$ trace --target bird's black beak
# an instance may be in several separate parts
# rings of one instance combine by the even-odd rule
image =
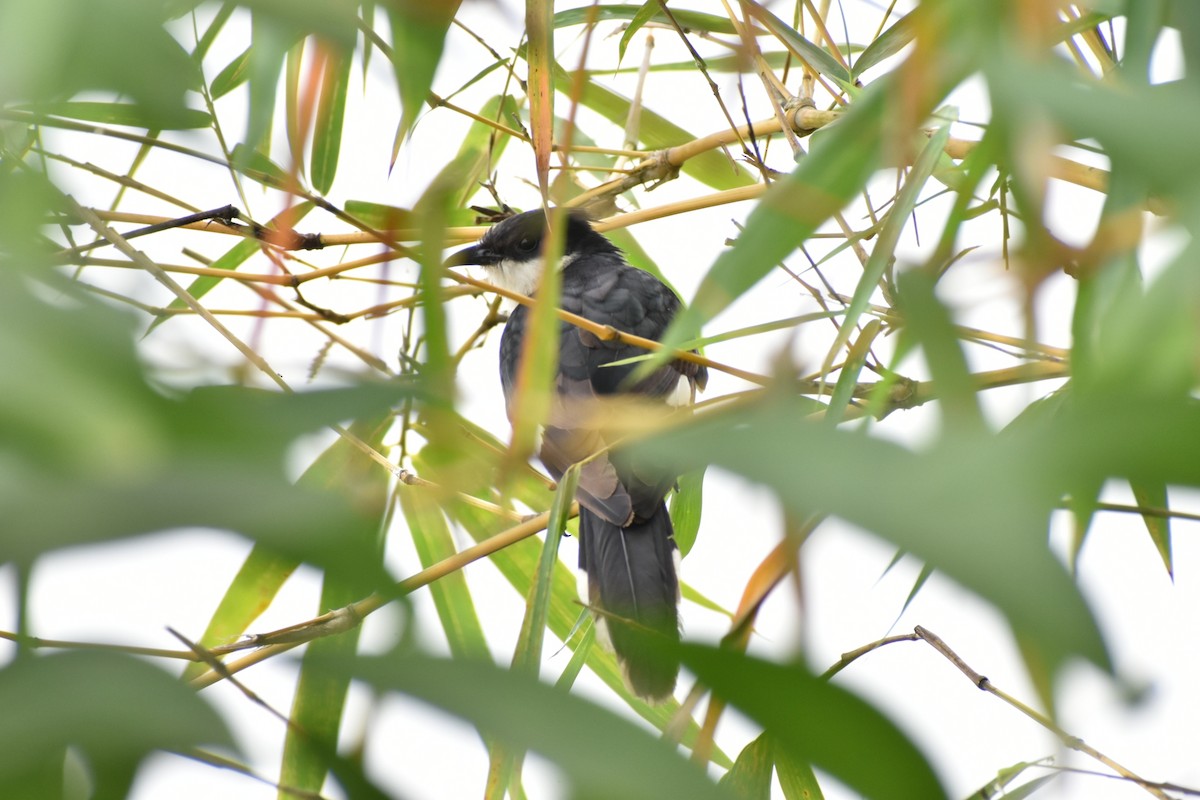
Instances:
[[[496,254],[485,248],[477,245],[462,249],[448,256],[444,262],[444,267],[451,267],[467,265],[489,266],[497,263],[501,260]]]

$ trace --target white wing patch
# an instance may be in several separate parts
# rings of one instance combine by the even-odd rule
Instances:
[[[687,376],[681,375],[675,387],[665,399],[667,404],[675,408],[681,408],[691,405],[694,401],[694,392],[690,381]]]

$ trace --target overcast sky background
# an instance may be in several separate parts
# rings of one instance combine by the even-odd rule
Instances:
[[[1169,580],[1138,516],[1099,515],[1079,563],[1079,581],[1107,636],[1124,686],[1080,664],[1067,671],[1060,696],[1061,726],[1144,777],[1200,787],[1196,715],[1200,705],[1194,666],[1200,661],[1195,612],[1200,605],[1196,522],[1173,522],[1176,574]],[[889,571],[893,546],[832,520],[822,525],[802,551],[803,587],[783,585],[764,608],[751,649],[777,656],[804,648],[809,665],[821,671],[846,651],[918,624],[931,629],[998,687],[1031,704],[1037,702],[1006,626],[995,610],[936,574],[897,620],[920,566],[908,557]],[[38,636],[174,647],[165,625],[197,638],[250,546],[227,532],[183,531],[52,555],[38,564],[32,594],[32,626]],[[966,797],[1010,764],[1053,756],[1087,770],[1101,767],[1079,756],[1065,756],[1052,736],[996,699],[979,691],[924,643],[891,645],[860,660],[836,678],[887,711],[930,757],[953,797]],[[399,109],[389,65],[373,57],[365,82],[357,68],[352,79],[341,168],[329,200],[363,199],[410,206],[457,147],[467,123],[444,109],[423,118],[390,174],[387,165]],[[390,699],[381,705],[355,689],[344,729],[352,737],[370,724],[368,763],[381,784],[408,798],[474,797],[482,793],[488,761],[474,729],[409,701]],[[770,493],[712,469],[706,482],[704,522],[696,546],[682,566],[682,579],[726,608],[735,608],[748,577],[781,536],[778,508]],[[743,203],[638,225],[634,233],[686,299],[753,204]],[[983,250],[952,270],[940,288],[963,324],[1020,334],[1014,286],[994,251]],[[227,381],[239,356],[200,321],[183,317],[158,329],[141,345],[167,382]],[[164,754],[143,770],[134,797],[150,798],[274,798],[274,788]],[[802,371],[819,367],[833,327],[815,323],[793,331],[711,346],[710,358],[764,373],[785,353]],[[520,625],[524,602],[488,563],[476,563],[465,570],[494,655],[507,664]],[[277,770],[284,727],[221,683],[203,692],[231,721],[252,765],[269,778]],[[238,202],[226,172],[166,154],[155,154],[139,178],[171,188],[202,209]],[[774,272],[708,327],[709,334],[819,309],[782,272]],[[257,335],[252,322],[229,320],[294,387],[301,389],[322,337],[299,324],[269,325]],[[713,101],[699,74],[655,75],[645,104],[700,136],[712,131]],[[460,381],[467,416],[503,436],[508,432],[496,374],[497,334],[466,359]],[[1085,242],[1100,211],[1101,195],[1055,183],[1048,224],[1068,242]],[[254,630],[268,630],[310,618],[316,611],[319,577],[306,567],[292,578]],[[519,6],[469,2],[463,13],[501,54],[518,44],[522,20]],[[243,672],[243,680],[278,710],[289,710],[298,655],[294,653]],[[453,30],[434,91],[447,94],[477,72],[487,55],[462,31]],[[522,209],[537,206],[531,153],[514,143],[498,170],[505,202]],[[1073,286],[1060,274],[1040,297],[1041,340],[1067,347]],[[1036,796],[1072,800],[1141,797],[1144,790],[1104,778],[1065,776]],[[399,315],[337,329],[394,364],[404,320]],[[936,407],[895,413],[874,428],[879,434],[918,445],[938,423]],[[989,416],[998,426],[1053,386],[1045,383],[991,391],[982,397]],[[164,303],[162,293],[144,274],[88,271],[83,279]],[[212,235],[182,233],[142,245],[152,256],[177,263],[182,245],[220,254]],[[727,619],[684,601],[684,636],[713,642],[726,631]],[[851,39],[863,42],[877,26],[882,12],[870,2],[844,2]],[[135,148],[86,138],[86,159],[123,173]],[[534,758],[525,770],[531,798],[565,796],[553,768]],[[733,758],[758,732],[732,712],[718,730],[718,744]],[[341,285],[313,300],[339,309],[377,302],[377,289]],[[402,526],[389,539],[389,563],[397,579],[420,569]],[[383,649],[393,641],[397,614],[385,609],[365,623],[364,648]],[[637,197],[643,208],[695,196],[697,186],[684,178]],[[987,104],[978,87],[966,86],[953,97],[963,120],[987,120]],[[427,591],[412,596],[429,647],[445,650]],[[449,313],[461,337],[473,330],[485,300],[455,300]],[[229,131],[240,131],[246,95],[240,90],[217,105]],[[826,270],[839,289],[852,288],[860,269],[848,253]],[[91,182],[70,187],[81,203],[107,206],[112,187]],[[205,299],[212,308],[252,304],[247,292],[229,284]],[[13,629],[12,570],[0,568],[0,620]],[[584,110],[580,126],[607,145],[619,146],[619,133]],[[279,210],[280,197],[251,189],[251,215],[263,221]],[[926,241],[934,241],[948,204],[935,202],[920,211]],[[655,31],[656,59],[684,60],[687,54],[671,34]],[[574,68],[579,27],[558,32],[559,63]],[[555,678],[570,656],[548,641],[542,675]],[[297,473],[332,437],[316,436],[296,448]],[[218,68],[244,48],[229,28],[219,41]],[[606,688],[584,673],[576,691],[611,705]],[[715,373],[707,397],[745,388],[738,380]],[[457,101],[476,108],[496,87],[487,80]],[[1011,366],[1009,359],[972,349],[973,367]],[[769,116],[758,86],[746,85],[754,120]],[[211,134],[198,132],[169,137],[215,152]],[[611,64],[616,42],[595,40],[594,64]],[[1051,542],[1065,553],[1069,528],[1064,516],[1052,525]],[[156,201],[132,198],[125,208],[177,215]],[[1165,259],[1176,243],[1167,232],[1148,251],[1151,258]],[[767,162],[786,171],[791,153],[776,141]],[[1161,80],[1179,68],[1167,42],[1160,55]],[[312,215],[301,229],[339,230],[333,220]],[[922,251],[910,228],[902,252],[915,261]],[[829,800],[855,796],[829,780],[822,785]],[[640,61],[644,33],[631,42],[625,65]],[[358,366],[335,350],[329,374]],[[619,75],[611,83],[626,96],[633,94],[633,76]],[[416,276],[411,264],[395,264],[388,277]],[[561,558],[574,566],[577,542],[567,539]],[[733,108],[737,88],[727,77],[721,92]],[[692,2],[687,7],[720,13],[718,3]],[[904,364],[905,375],[922,378],[920,364]],[[894,178],[878,176],[881,199]],[[797,272],[806,267],[798,253],[788,263]],[[1132,503],[1117,487],[1109,499]],[[976,136],[966,125],[955,135]]]

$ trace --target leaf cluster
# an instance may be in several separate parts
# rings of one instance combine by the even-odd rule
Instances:
[[[774,776],[785,798],[821,796],[816,768],[869,798],[946,797],[934,765],[880,709],[821,675],[800,653],[746,654],[758,613],[804,558],[807,534],[830,518],[855,524],[926,567],[949,578],[996,609],[1011,628],[1053,731],[1057,681],[1073,659],[1112,671],[1112,649],[1073,572],[1094,517],[1114,510],[1108,489],[1129,486],[1151,546],[1171,575],[1176,490],[1200,486],[1192,443],[1200,440],[1200,278],[1195,268],[1200,102],[1194,74],[1200,17],[1186,2],[1007,3],[989,0],[843,5],[856,24],[839,35],[830,3],[600,4],[569,9],[526,0],[511,41],[473,5],[454,2],[142,2],[58,0],[0,7],[0,428],[0,561],[12,565],[19,600],[10,660],[0,672],[0,784],[22,797],[61,796],[63,765],[97,797],[124,797],[145,755],[163,749],[253,773],[205,747],[236,753],[226,722],[197,690],[306,641],[278,779],[280,793],[317,793],[333,778],[350,797],[389,797],[374,771],[338,749],[349,685],[410,696],[474,726],[490,760],[486,797],[524,797],[523,754],[533,750],[558,765],[577,797],[768,797]],[[746,202],[729,244],[715,240],[683,313],[645,365],[700,347],[717,390],[683,422],[620,407],[600,419],[636,457],[683,475],[671,505],[683,552],[712,533],[700,475],[712,464],[769,488],[786,514],[778,546],[753,574],[734,576],[743,601],[732,611],[685,585],[689,606],[725,613],[729,634],[718,644],[688,643],[676,654],[696,679],[687,699],[652,708],[626,692],[613,657],[599,643],[558,544],[572,526],[571,482],[555,487],[525,462],[554,353],[532,359],[511,443],[468,399],[481,348],[503,317],[502,301],[534,303],[552,330],[555,297],[514,298],[442,267],[444,249],[475,237],[510,204],[585,207],[636,264],[680,285],[689,277],[655,260],[637,225],[651,219],[707,220],[705,209]],[[133,651],[44,655],[27,607],[30,576],[47,553],[188,528],[230,530],[254,545],[203,634],[174,656],[190,660],[181,683]],[[320,612],[346,611],[264,637],[250,657],[237,644],[301,563],[322,570]],[[356,192],[349,159],[384,119],[391,138],[375,165],[382,175],[407,158],[438,166],[400,201]],[[427,589],[446,652],[432,652],[410,614],[388,653],[360,655],[357,621]],[[498,643],[463,564],[486,556],[526,607],[519,636]],[[196,372],[180,381],[138,349],[136,335],[202,342],[233,366],[220,386]],[[954,286],[998,266],[1013,314],[973,328]],[[1083,232],[1059,228],[1053,194],[1065,185],[1094,198],[1098,219]],[[732,707],[762,730],[734,759],[714,744],[716,722]],[[237,198],[241,212],[197,217],[206,201],[172,166],[183,163]],[[741,325],[728,320],[777,281],[788,314]],[[640,717],[640,725],[569,690],[586,671]],[[289,471],[297,440],[330,430],[335,440],[295,481]],[[937,412],[920,444],[899,444],[891,425],[920,406]],[[989,411],[989,394],[1018,383],[1028,391],[1002,420]],[[987,119],[963,120],[956,104],[971,85],[988,96]],[[1048,543],[1048,529],[1066,514],[1073,533],[1066,564]],[[546,635],[570,651],[552,687],[545,680]],[[414,556],[406,577],[390,572],[383,554],[400,539]],[[1178,33],[1177,78],[1160,80],[1163,43]],[[299,351],[310,359],[305,392],[280,368]],[[688,115],[653,90],[687,85]],[[1187,242],[1151,264],[1147,251],[1171,235]],[[1003,786],[1036,764],[996,771]],[[749,352],[764,370],[729,362]],[[652,206],[660,184],[677,194]]]

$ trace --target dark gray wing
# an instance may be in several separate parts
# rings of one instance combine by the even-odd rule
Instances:
[[[560,357],[556,387],[561,403],[552,412],[545,430],[540,455],[544,464],[557,479],[571,465],[603,449],[607,444],[597,431],[571,427],[571,402],[625,393],[634,393],[653,398],[665,398],[673,392],[682,376],[702,387],[707,376],[704,368],[685,362],[670,362],[634,385],[628,380],[638,364],[608,365],[644,354],[646,350],[616,340],[606,341],[565,321],[560,328]],[[618,254],[591,254],[575,260],[562,272],[562,308],[585,318],[643,338],[659,340],[680,308],[679,300],[669,288],[651,274],[626,265]],[[673,477],[654,479],[639,475],[634,465],[601,457],[590,461],[580,473],[579,502],[620,527],[651,516],[672,484]],[[500,344],[501,377],[507,403],[512,401],[528,310],[518,306],[511,315]]]

